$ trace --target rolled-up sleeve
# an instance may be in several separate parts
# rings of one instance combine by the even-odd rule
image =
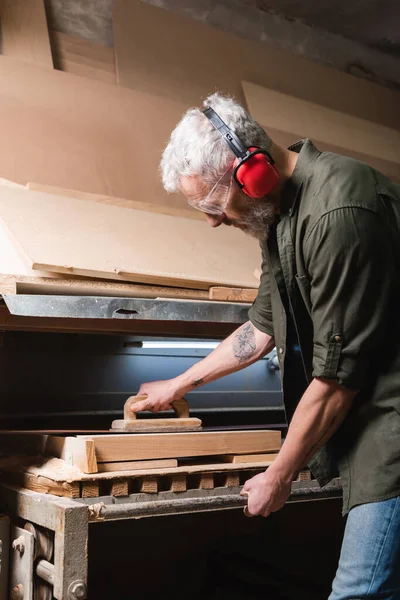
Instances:
[[[313,363],[313,376],[335,380],[340,384],[353,389],[361,389],[368,376],[374,353],[379,350],[387,330],[395,273],[392,243],[389,229],[377,213],[364,208],[343,207],[323,215],[312,228],[304,243],[304,256],[311,283],[312,316],[314,332]]]
[[[273,336],[273,329],[272,312],[270,292],[270,279],[268,269],[268,265],[266,257],[263,250],[262,271],[257,297],[249,310],[248,315],[250,321],[257,329],[269,335]]]

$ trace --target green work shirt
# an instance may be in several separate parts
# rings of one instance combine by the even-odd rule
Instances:
[[[282,193],[280,214],[266,241],[261,244],[263,260],[262,273],[258,295],[249,312],[249,318],[256,328],[274,336],[280,363],[285,407],[289,422],[303,392],[314,377],[331,379],[348,388],[359,390],[342,425],[327,444],[321,448],[309,463],[309,467],[322,486],[340,473],[343,486],[343,513],[360,504],[384,500],[400,494],[400,187],[366,164],[337,154],[318,151],[310,140],[304,140],[289,148],[299,153],[295,168]]]

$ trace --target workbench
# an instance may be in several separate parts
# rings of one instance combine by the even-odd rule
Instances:
[[[155,494],[141,493],[123,497],[106,496],[72,499],[39,493],[4,483],[0,485],[0,510],[11,518],[14,523],[27,522],[54,535],[54,561],[39,560],[31,564],[32,572],[26,571],[25,577],[32,579],[33,569],[41,582],[46,582],[46,588],[42,589],[40,598],[55,598],[59,600],[87,598],[87,548],[89,523],[101,524],[113,520],[125,520],[200,512],[243,509],[246,501],[240,494],[241,486],[206,489],[192,489],[182,492],[160,491]],[[99,333],[121,333],[212,338],[226,336],[247,319],[248,304],[149,299],[64,296],[4,295],[0,310],[0,331],[53,331]],[[289,503],[337,498],[341,496],[341,480],[334,480],[322,490],[315,481],[294,481]],[[28,599],[27,595],[18,596],[17,590],[14,597]]]

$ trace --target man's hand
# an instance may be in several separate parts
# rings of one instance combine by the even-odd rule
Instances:
[[[138,395],[148,395],[147,399],[131,404],[131,411],[135,413],[146,410],[156,412],[170,409],[173,401],[182,397],[175,379],[171,379],[141,384]]]
[[[247,506],[244,511],[246,515],[251,517],[259,515],[266,517],[282,508],[290,495],[291,489],[291,485],[290,481],[283,481],[274,472],[271,466],[266,472],[259,474],[248,480],[242,488],[241,495],[249,496]]]

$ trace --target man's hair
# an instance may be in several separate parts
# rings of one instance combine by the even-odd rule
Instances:
[[[165,189],[169,192],[179,192],[180,177],[185,176],[199,175],[208,185],[213,185],[223,174],[233,162],[235,157],[229,147],[199,108],[192,108],[184,116],[173,131],[168,144],[163,153],[160,165],[162,181]],[[252,119],[245,109],[231,97],[224,96],[218,93],[214,93],[206,98],[203,103],[204,107],[212,107],[221,118],[239,137],[245,146],[257,146],[269,152],[271,145],[271,140],[258,123]]]

